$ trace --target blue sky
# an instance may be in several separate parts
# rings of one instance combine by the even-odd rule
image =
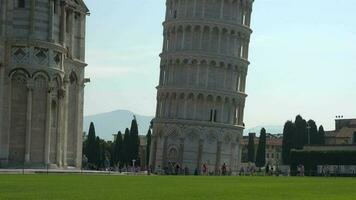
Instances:
[[[245,121],[248,128],[260,125],[283,125],[286,120],[293,119],[297,114],[301,114],[306,119],[312,118],[319,124],[323,124],[326,129],[333,129],[335,115],[342,115],[347,118],[356,117],[356,1],[350,0],[255,0],[251,27],[255,31],[251,37],[250,52],[250,65],[247,83],[248,98],[246,102]],[[159,55],[162,45],[162,23],[164,19],[165,7],[165,0],[107,0],[103,3],[97,0],[85,0],[92,14],[87,18],[87,63],[86,76],[90,78],[92,82],[85,87],[85,116],[120,109],[127,109],[139,114],[154,116],[155,109],[156,87],[158,83],[159,65]]]

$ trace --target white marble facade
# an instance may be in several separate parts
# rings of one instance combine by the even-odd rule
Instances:
[[[83,93],[85,80],[84,76],[85,60],[85,20],[89,11],[82,0],[0,0],[0,162],[1,166],[18,167],[25,163],[29,166],[40,167],[48,164],[52,167],[81,167],[82,153]]]
[[[208,166],[208,170],[213,173],[218,173],[224,163],[232,172],[236,172],[240,164],[241,158],[241,147],[240,143],[244,126],[243,120],[246,94],[245,89],[247,72],[249,63],[248,56],[250,36],[252,32],[250,25],[253,0],[167,0],[166,19],[163,24],[164,28],[163,51],[161,55],[160,78],[157,95],[157,106],[153,129],[153,137],[150,161],[150,165],[156,169],[167,167],[171,164],[178,164],[182,167],[188,167],[191,173],[196,169],[201,170],[202,164]]]

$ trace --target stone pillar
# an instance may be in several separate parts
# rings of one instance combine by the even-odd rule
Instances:
[[[51,93],[53,89],[50,81],[47,94],[46,109],[46,116],[45,135],[45,141],[44,160],[45,163],[43,164],[50,164],[50,158],[51,140],[51,115],[51,105],[52,93]]]
[[[237,160],[236,155],[236,144],[237,143],[233,142],[231,144],[230,156],[231,154],[230,159],[230,168],[233,172],[236,171],[236,158]]]
[[[159,107],[160,103],[159,97],[157,97],[156,110],[156,115],[154,116],[159,117],[160,117],[159,111]]]
[[[2,63],[0,63],[0,114],[1,112],[0,117],[0,157],[2,160],[5,156],[4,157],[5,148],[4,150],[5,145],[4,145],[3,141],[5,134],[4,128],[3,125],[3,119],[5,114],[6,116],[6,112],[4,110],[4,90],[5,90],[4,85],[4,76],[5,78],[4,64]],[[0,60],[4,59],[3,58],[3,56],[0,52]]]
[[[219,30],[218,33],[218,46],[217,53],[219,53],[220,55],[221,51],[221,47],[222,33],[223,35],[222,30]]]
[[[75,58],[75,51],[74,53],[75,45],[75,14],[74,10],[71,10],[71,20],[70,18],[71,22],[70,35],[71,39],[70,37],[70,54],[71,58]]]
[[[246,26],[250,27],[251,20],[251,16],[252,10],[253,9],[249,8],[247,13],[246,16]]]
[[[29,37],[32,38],[33,38],[35,33],[34,34],[35,30],[35,12],[36,0],[31,0],[30,9],[29,25]]]
[[[221,0],[220,11],[220,19],[223,19],[224,9],[224,5],[225,1],[223,0]]]
[[[168,39],[167,33],[168,32],[164,31],[163,36],[163,47],[162,48],[163,52],[166,52],[167,50],[167,37]]]
[[[194,108],[193,113],[193,118],[194,120],[197,119],[197,104],[198,98],[199,97],[195,96],[193,102],[194,100],[194,106],[193,110]]]
[[[184,166],[183,167],[184,152],[184,143],[185,139],[184,138],[180,138],[179,153],[179,161],[178,161],[181,167],[183,168]]]
[[[85,44],[86,44],[85,40],[86,28],[86,16],[85,14],[81,14],[80,16],[81,24],[81,40],[79,49],[80,53],[80,59],[84,61],[85,59],[86,50],[85,52],[86,46]]]
[[[221,162],[221,154],[222,146],[222,142],[218,141],[217,144],[216,158],[215,167],[215,174],[218,174],[220,168]]]
[[[183,113],[184,111],[183,115],[184,119],[187,119],[187,100],[188,96],[185,96],[184,99],[184,109]]]
[[[54,22],[54,9],[55,3],[54,5],[54,0],[49,0],[48,14],[49,18],[48,25],[49,28],[48,39],[49,42],[53,42],[53,38]]]
[[[77,114],[77,119],[76,117],[77,125],[76,130],[77,136],[76,140],[77,140],[75,156],[75,162],[76,168],[81,168],[82,162],[82,154],[83,134],[83,118],[84,112],[83,114],[84,92],[84,83],[81,81],[80,81],[77,87],[78,87],[77,106],[76,104]]]
[[[32,101],[33,85],[32,81],[29,80],[27,87],[28,87],[27,101],[27,105],[26,130],[26,136],[25,157],[25,161],[26,163],[30,163],[31,159],[30,157],[31,147],[31,142],[32,116]]]
[[[1,10],[0,15],[0,19],[1,17],[3,21],[0,24],[0,35],[3,37],[5,37],[5,33],[6,21],[6,8],[7,4],[6,6],[7,1],[4,1],[4,0],[0,2],[1,6],[0,5]]]
[[[205,88],[208,88],[209,79],[210,65],[208,62],[206,67],[207,69],[206,79]]]
[[[186,0],[184,3],[185,4],[184,9],[184,16],[182,17],[187,18],[188,14],[187,9],[188,11],[188,4]],[[189,0],[191,1],[193,0]]]
[[[200,33],[199,44],[199,48],[197,49],[202,49],[203,41],[204,30],[204,26],[201,26],[200,30],[201,32]]]
[[[184,26],[182,28],[182,37],[181,46],[181,50],[184,50],[185,48],[185,44],[186,30]]]
[[[203,151],[204,145],[204,140],[199,139],[201,140],[199,140],[198,149],[197,160],[197,164],[196,168],[197,168],[199,173],[200,173],[202,164]]]
[[[241,75],[241,84],[240,82],[241,86],[241,92],[245,92],[246,80],[246,72],[242,72]]]
[[[60,43],[64,46],[65,46],[66,40],[66,31],[67,33],[66,28],[67,30],[66,23],[66,5],[65,1],[61,1],[61,11],[60,28]]]
[[[181,14],[182,13],[181,8],[181,0],[178,0],[178,4],[176,5],[177,7],[178,12],[177,17],[177,18],[181,18],[182,17]]]
[[[167,159],[168,143],[168,136],[164,136],[163,146],[163,150],[162,155],[163,153],[162,160],[162,168],[166,167],[167,165]]]
[[[202,18],[205,18],[205,13],[206,9],[205,11],[206,4],[206,0],[202,0],[203,2],[202,14]]]
[[[245,59],[248,60],[249,54],[249,40],[246,40],[245,45]]]
[[[64,122],[64,118],[63,120],[64,114],[63,109],[64,93],[63,95],[64,90],[63,89],[59,89],[58,104],[58,120],[57,133],[57,137],[56,156],[57,167],[62,167],[63,163],[62,161],[63,152],[62,148],[63,144],[63,134],[62,134],[64,130],[62,130],[62,125]]]
[[[64,102],[63,119],[64,127],[63,125],[64,131],[63,129],[62,152],[62,163],[64,167],[67,167],[67,143],[68,125],[68,115],[69,97],[69,77],[65,77],[64,83],[65,91]]]
[[[243,126],[243,119],[244,109],[244,105],[241,103],[239,107],[239,111],[238,115],[239,115],[238,125]]]
[[[196,11],[197,7],[196,9],[197,5],[197,0],[194,0],[193,7],[194,5],[193,10],[193,17],[196,17]]]
[[[152,142],[153,145],[151,145],[150,154],[150,162],[149,160],[150,165],[154,170],[156,166],[156,162],[157,146],[157,136],[153,136],[152,139],[153,139]]]
[[[219,119],[221,123],[225,122],[224,119],[225,114],[224,110],[225,104],[225,99],[222,99],[222,104],[220,110],[221,108],[220,115],[220,119]]]
[[[213,51],[212,47],[212,43],[213,29],[209,29],[209,34],[208,49],[206,49],[210,52]]]

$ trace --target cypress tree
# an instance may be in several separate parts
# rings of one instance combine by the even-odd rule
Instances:
[[[124,134],[123,147],[123,155],[122,157],[124,166],[125,165],[129,165],[130,163],[130,158],[131,160],[130,153],[130,131],[127,127]]]
[[[139,161],[139,147],[140,143],[139,138],[138,127],[136,118],[134,115],[134,118],[131,123],[130,136],[130,160],[131,162],[134,158],[137,162],[136,162],[138,165]]]
[[[94,165],[95,164],[97,168],[100,168],[101,164],[101,157],[102,155],[101,150],[101,146],[100,142],[101,142],[99,137],[97,136],[95,139],[95,148],[94,146],[95,154],[95,161]]]
[[[292,121],[287,121],[284,126],[283,132],[282,151],[282,160],[283,164],[287,165],[290,164],[290,150],[292,149],[294,145],[293,144],[294,137],[295,125]]]
[[[254,134],[250,133],[249,136],[248,149],[248,161],[254,163],[255,161],[255,149],[254,138]]]
[[[97,160],[96,149],[96,140],[95,127],[93,122],[90,123],[90,124],[88,136],[87,141],[86,150],[85,150],[87,158],[88,158],[88,163],[95,164]]]
[[[308,140],[310,140],[310,144],[316,144],[320,143],[317,141],[319,140],[318,133],[318,129],[316,124],[315,121],[311,120],[309,120],[307,124],[308,124],[310,128],[309,129],[308,138],[309,136]],[[308,143],[309,142],[305,143],[308,144]]]
[[[308,143],[308,137],[307,122],[299,115],[298,115],[295,120],[295,127],[293,143],[293,148],[297,149],[301,149],[305,146],[304,145]]]
[[[115,165],[119,165],[120,167],[123,161],[122,156],[122,152],[123,144],[122,135],[121,131],[119,131],[116,137],[113,150],[113,158],[112,158],[114,166]]]
[[[146,166],[150,165],[149,164],[150,155],[151,141],[151,134],[152,136],[151,131],[151,129],[149,129],[147,134],[146,137],[147,144],[146,147]]]
[[[257,152],[256,161],[256,165],[257,167],[261,167],[265,166],[266,162],[265,155],[266,157],[266,132],[265,128],[262,128],[260,132],[260,136],[259,141]]]
[[[323,127],[322,124],[319,128],[318,133],[318,144],[324,145],[325,143],[325,132]]]

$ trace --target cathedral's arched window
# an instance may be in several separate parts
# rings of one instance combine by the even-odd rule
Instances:
[[[25,8],[25,0],[18,0],[18,8]]]

